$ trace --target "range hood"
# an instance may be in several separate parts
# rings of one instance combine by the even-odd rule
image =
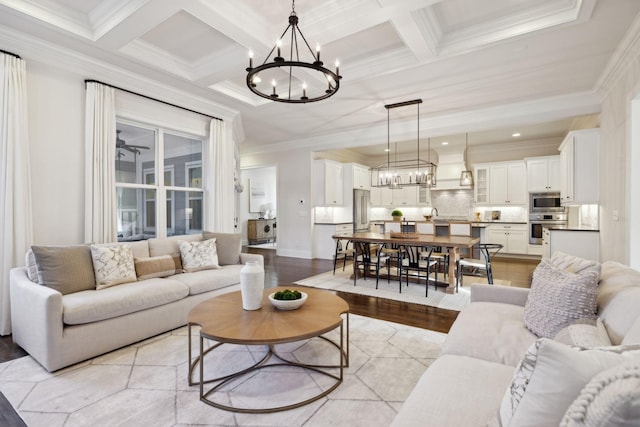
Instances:
[[[431,188],[431,191],[442,190],[457,190],[462,189],[467,190],[473,188],[468,186],[460,186],[460,176],[462,171],[467,169],[464,163],[464,157],[463,153],[455,153],[451,154],[439,154],[439,162],[437,166],[437,176],[436,187]]]

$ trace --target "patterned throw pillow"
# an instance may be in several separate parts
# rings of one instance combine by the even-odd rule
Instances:
[[[129,245],[91,245],[91,253],[96,281],[96,289],[100,290],[123,283],[134,282],[137,280],[135,270],[133,252]]]
[[[202,241],[179,241],[180,251],[183,269],[184,272],[194,272],[202,270],[220,268],[218,258],[216,244],[216,238]]]
[[[511,384],[506,391],[499,410],[501,426],[524,426],[535,427],[558,426],[571,403],[578,397],[583,387],[596,375],[602,371],[629,361],[640,360],[640,346],[615,346],[592,349],[582,349],[565,345],[546,338],[541,338],[532,345],[516,368]]]
[[[35,283],[38,283],[37,266],[35,256],[31,247],[27,252],[25,256],[25,266],[27,270],[27,275],[30,280]]]
[[[624,427],[640,424],[640,359],[632,362],[622,364],[604,371],[592,378],[590,382],[585,386],[566,412],[561,422],[560,427]]]
[[[134,258],[136,274],[139,281],[152,278],[158,278],[170,276],[182,272],[182,269],[180,259],[169,255],[164,255],[155,257],[139,258]]]
[[[524,323],[527,328],[539,337],[553,338],[562,328],[570,325],[579,319],[595,319],[597,308],[597,289],[599,277],[598,271],[591,269],[587,269],[577,274],[571,273],[555,267],[543,259],[534,271],[531,289],[524,310]]]

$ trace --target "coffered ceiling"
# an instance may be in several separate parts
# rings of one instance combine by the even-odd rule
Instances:
[[[569,117],[599,112],[599,100],[594,88],[613,56],[615,50],[640,11],[640,0],[298,0],[295,4],[301,30],[311,45],[320,44],[326,65],[339,58],[342,77],[340,92],[327,100],[301,105],[274,103],[252,94],[245,85],[249,49],[262,61],[286,26],[291,9],[290,1],[260,0],[28,0],[0,0],[0,48],[15,51],[26,59],[57,60],[88,78],[97,79],[131,90],[145,90],[145,94],[179,104],[192,97],[199,108],[215,112],[221,108],[237,120],[244,134],[241,151],[275,150],[294,144],[317,148],[361,147],[386,141],[387,113],[383,105],[422,97],[420,117],[422,134],[433,137],[457,133],[479,132],[527,125],[532,138],[567,132],[558,123],[570,123]],[[411,137],[415,123],[415,111],[398,111],[395,120],[407,127],[398,131],[397,138]],[[174,91],[147,93],[146,80]],[[326,85],[326,81],[296,75],[312,86]]]

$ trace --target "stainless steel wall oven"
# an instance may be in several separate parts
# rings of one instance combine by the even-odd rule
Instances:
[[[556,213],[548,212],[550,213],[538,214],[530,213],[529,222],[529,243],[533,245],[542,245],[543,227],[563,228],[567,228],[567,213]]]

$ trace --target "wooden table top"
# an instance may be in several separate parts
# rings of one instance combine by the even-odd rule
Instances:
[[[204,337],[222,342],[248,345],[273,344],[296,341],[315,337],[332,330],[341,324],[342,320],[341,314],[349,312],[349,304],[331,292],[305,287],[288,286],[264,289],[262,306],[259,310],[249,311],[242,309],[241,291],[233,292],[214,297],[199,304],[191,310],[187,322],[201,326],[200,334]],[[307,301],[297,310],[277,310],[268,299],[268,294],[285,289],[296,289],[308,295]]]
[[[425,246],[456,247],[471,247],[480,242],[480,239],[475,237],[459,236],[439,236],[424,234],[419,234],[415,237],[407,238],[392,238],[388,232],[384,234],[372,232],[357,232],[348,234],[331,236],[335,239],[340,239],[373,243],[390,243],[398,245]]]

